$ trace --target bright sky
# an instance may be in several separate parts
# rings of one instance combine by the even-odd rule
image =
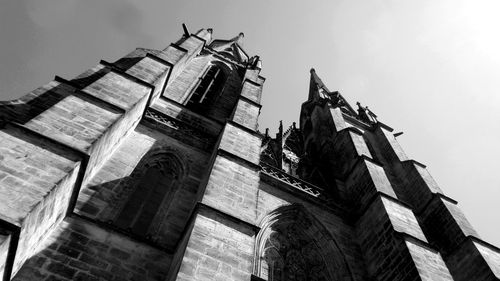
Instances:
[[[185,22],[193,33],[200,28],[213,27],[215,38],[228,39],[245,32],[244,47],[250,55],[260,55],[263,61],[263,74],[267,79],[264,90],[260,129],[270,127],[274,133],[281,118],[287,124],[297,121],[301,104],[307,97],[310,67],[314,67],[330,90],[338,90],[354,105],[358,100],[377,114],[380,120],[405,134],[398,138],[409,156],[427,165],[430,172],[447,195],[459,201],[461,208],[484,240],[500,246],[500,172],[497,162],[500,157],[500,94],[500,2],[496,0],[423,0],[419,1],[363,0],[314,0],[194,1],[136,0],[0,0],[0,99],[4,100],[20,96],[51,80],[54,75],[70,78],[97,64],[101,58],[112,62],[137,47],[160,49],[177,40],[182,32],[181,23]]]

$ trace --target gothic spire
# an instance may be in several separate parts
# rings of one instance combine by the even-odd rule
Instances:
[[[320,91],[324,91],[329,92],[328,88],[327,88],[319,77],[316,73],[314,68],[311,68],[310,72],[311,74],[310,79],[309,100],[318,100],[321,96]]]
[[[311,68],[310,72],[311,74],[310,78],[309,101],[317,101],[323,99],[327,100],[335,107],[341,107],[345,112],[350,114],[354,116],[356,113],[343,96],[337,91],[331,92],[322,81],[316,73],[315,69]]]

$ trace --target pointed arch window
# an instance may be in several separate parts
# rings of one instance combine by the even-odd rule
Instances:
[[[168,208],[171,202],[175,192],[181,181],[182,168],[178,160],[171,155],[163,155],[152,158],[150,162],[145,164],[142,172],[136,183],[132,193],[115,220],[115,225],[119,227],[141,236],[150,236],[155,234],[150,231],[154,219],[160,209]]]
[[[199,113],[205,113],[215,102],[218,97],[222,92],[223,88],[226,78],[224,73],[221,67],[216,65],[211,65],[205,73],[200,79],[195,89],[187,103],[186,106],[188,108]]]
[[[353,276],[345,255],[330,232],[311,214],[301,204],[294,204],[283,206],[271,212],[263,218],[260,225],[261,229],[257,235],[254,256],[254,276],[269,281],[320,281],[343,280],[354,280]]]

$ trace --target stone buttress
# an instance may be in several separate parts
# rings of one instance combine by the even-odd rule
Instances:
[[[390,127],[378,121],[377,116],[366,107],[352,108],[339,92],[330,92],[312,69],[309,97],[302,107],[299,124],[286,129],[281,124],[275,138],[257,130],[264,79],[260,74],[262,66],[259,56],[249,56],[242,47],[243,33],[229,40],[212,39],[212,29],[202,29],[192,35],[185,26],[181,39],[162,50],[139,48],[113,63],[103,61],[73,79],[59,77],[19,99],[0,103],[0,272],[3,280],[255,280],[353,280],[497,280],[500,276],[500,250],[481,240],[467,221],[454,200],[444,195],[422,164],[408,158],[398,144]]]
[[[361,248],[369,275],[378,280],[498,280],[500,265],[500,250],[480,239],[458,207],[457,202],[443,194],[441,190],[422,164],[408,158],[397,142],[391,128],[379,121],[373,112],[358,103],[358,111],[354,110],[338,92],[330,92],[312,69],[311,74],[311,84],[309,100],[303,104],[301,116],[301,125],[307,157],[319,171],[317,176],[304,168],[303,177],[322,182],[330,189],[330,193],[348,206],[351,221],[356,229],[356,238]]]

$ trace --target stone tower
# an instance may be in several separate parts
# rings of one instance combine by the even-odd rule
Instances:
[[[407,157],[398,144],[390,127],[384,124],[366,107],[352,108],[340,93],[329,91],[312,69],[308,101],[303,104],[299,124],[285,129],[281,123],[275,138],[256,130],[264,78],[260,75],[261,63],[258,56],[249,56],[241,47],[242,33],[229,40],[212,39],[212,29],[203,29],[192,35],[185,26],[181,39],[162,50],[137,49],[114,63],[102,61],[95,67],[72,79],[57,78],[20,99],[0,103],[0,273],[4,280],[248,280],[291,281],[432,280],[497,280],[500,276],[500,249],[480,240],[453,200],[443,194],[423,165]]]

